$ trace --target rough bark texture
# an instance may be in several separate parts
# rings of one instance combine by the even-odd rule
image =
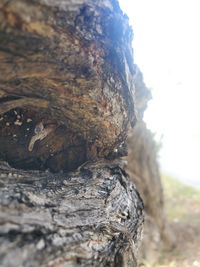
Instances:
[[[99,162],[82,166],[77,171],[67,174],[52,174],[47,172],[31,171],[24,171],[13,169],[4,163],[0,161],[0,207],[0,266],[8,267],[13,266],[35,267],[42,266],[88,266],[114,266],[136,266],[136,260],[137,246],[141,236],[141,229],[143,221],[143,209],[142,202],[134,186],[127,179],[126,173],[119,167],[119,163]]]
[[[141,257],[146,259],[152,263],[158,259],[162,250],[172,248],[173,244],[173,239],[170,229],[169,231],[167,220],[165,214],[163,192],[157,157],[158,151],[158,145],[154,140],[154,136],[150,130],[146,126],[143,120],[143,114],[147,106],[147,102],[151,97],[150,91],[144,83],[141,71],[137,69],[135,77],[136,101],[135,100],[138,120],[137,124],[131,132],[129,138],[128,168],[127,169],[139,192],[144,202],[145,215],[144,236],[142,243],[141,253]]]
[[[25,267],[108,266],[136,266],[136,256],[143,223],[143,204],[135,188],[124,171],[112,160],[126,154],[125,143],[128,129],[135,121],[133,76],[135,72],[131,47],[132,33],[126,16],[124,16],[115,0],[92,1],[88,0],[0,0],[0,161],[0,224],[0,266],[7,267],[21,266]]]
[[[71,170],[88,160],[98,158],[113,158],[123,154],[124,141],[126,137],[129,124],[133,125],[135,120],[133,100],[133,79],[134,69],[131,44],[132,32],[128,24],[128,20],[121,11],[116,1],[106,0],[101,1],[77,0],[72,1],[32,0],[16,0],[12,1],[0,0],[0,7],[0,112],[0,157],[18,168],[44,169],[49,168],[53,171],[57,171],[61,169]]]

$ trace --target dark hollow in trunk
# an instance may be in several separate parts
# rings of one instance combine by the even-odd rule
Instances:
[[[16,168],[50,170],[56,172],[62,169],[68,171],[72,170],[88,160],[100,158],[114,158],[127,153],[124,149],[124,143],[129,125],[135,122],[133,99],[133,79],[134,69],[131,44],[132,32],[127,19],[123,14],[116,1],[82,1],[20,0],[11,1],[1,0],[0,5],[0,148],[0,158],[7,161]]]

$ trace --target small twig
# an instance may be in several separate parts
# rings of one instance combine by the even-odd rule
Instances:
[[[54,130],[55,130],[56,126],[53,124],[49,125],[46,127],[45,128],[42,122],[41,122],[37,124],[35,128],[35,133],[32,137],[29,144],[28,149],[31,152],[33,149],[35,142],[39,140],[41,141],[42,140],[47,136]]]

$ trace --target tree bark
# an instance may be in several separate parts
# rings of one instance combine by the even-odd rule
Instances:
[[[66,174],[54,174],[47,172],[17,170],[0,161],[0,206],[0,265],[4,267],[19,266],[29,267],[48,266],[88,266],[120,266],[136,266],[137,249],[140,238],[143,221],[143,207],[142,202],[135,188],[127,178],[126,174],[119,166],[119,162],[115,163],[101,161],[91,164],[86,164],[74,172]]]
[[[143,204],[134,186],[129,180],[128,176],[114,159],[126,154],[126,138],[129,126],[135,124],[134,93],[133,79],[135,70],[131,48],[132,34],[127,18],[123,14],[116,0],[91,1],[87,0],[0,0],[0,175],[0,266],[7,267],[21,266],[25,267],[104,266],[136,266],[136,258],[143,222]]]
[[[123,148],[129,125],[134,124],[135,120],[133,93],[134,93],[133,82],[134,69],[131,44],[132,32],[127,19],[123,14],[115,0],[94,1],[84,0],[65,1],[61,0],[17,0],[13,1],[1,0],[0,5],[0,110],[0,157],[15,167],[20,168],[44,170],[48,168],[55,172],[63,169],[68,171],[74,169],[87,160],[98,158],[115,158],[126,153]]]

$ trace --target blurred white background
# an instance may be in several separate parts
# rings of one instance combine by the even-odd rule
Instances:
[[[135,63],[139,66],[144,76],[144,80],[147,86],[152,89],[153,100],[149,101],[149,106],[145,114],[145,118],[148,128],[155,132],[158,139],[163,135],[162,141],[163,145],[159,157],[161,170],[193,186],[200,187],[200,125],[199,121],[200,109],[200,23],[200,0],[120,0],[121,7],[128,16],[134,31],[134,40],[133,42]]]

